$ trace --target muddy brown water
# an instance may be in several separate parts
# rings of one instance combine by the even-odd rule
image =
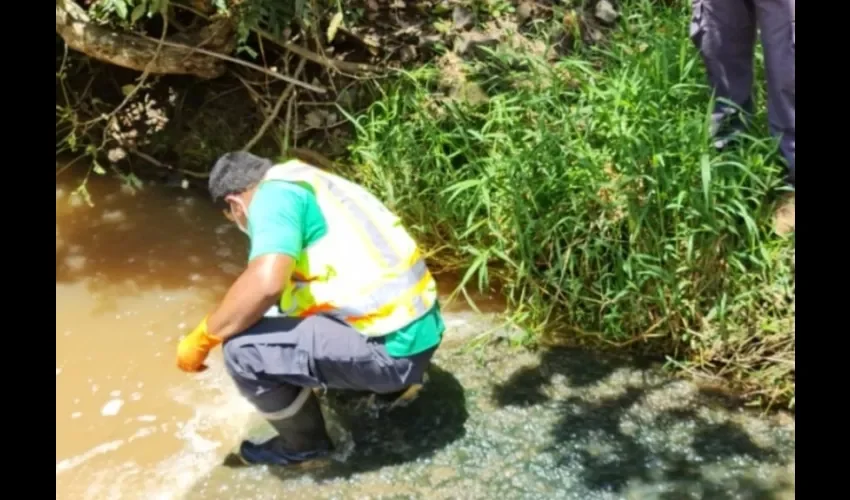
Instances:
[[[236,439],[239,423],[251,414],[221,375],[219,357],[213,356],[211,373],[190,378],[176,369],[174,358],[176,342],[203,315],[239,271],[238,264],[245,254],[239,236],[194,198],[169,191],[150,189],[134,193],[115,179],[93,175],[86,184],[94,207],[89,207],[76,191],[81,179],[79,175],[65,175],[56,180],[56,450],[57,498],[124,498],[132,491],[148,498],[170,496],[206,467],[216,443]]]
[[[438,351],[427,388],[411,407],[376,416],[358,400],[332,394],[322,396],[354,449],[326,468],[313,473],[227,466],[227,453],[244,438],[262,437],[269,431],[236,392],[223,369],[220,349],[210,354],[210,370],[198,375],[183,374],[175,366],[176,343],[219,299],[244,266],[247,240],[202,198],[181,190],[152,185],[134,192],[112,177],[91,176],[87,185],[94,207],[74,192],[82,177],[71,171],[57,178],[56,195],[56,498],[61,499],[494,498],[637,499],[794,498],[794,416],[763,417],[744,410],[718,394],[670,377],[648,362],[568,350],[532,352],[511,349],[504,343],[471,350],[465,341],[494,330],[501,339],[512,334],[490,315],[502,307],[498,299],[474,296],[486,315],[470,312],[461,299],[445,306],[447,329],[445,347]],[[454,286],[449,278],[439,280],[444,297]]]
[[[198,478],[219,462],[223,451],[239,442],[254,412],[236,393],[222,367],[220,350],[211,355],[209,372],[188,376],[175,367],[176,342],[214,305],[243,267],[247,253],[245,237],[200,195],[151,184],[138,189],[111,176],[90,175],[85,185],[92,207],[77,189],[85,176],[78,168],[58,177],[56,187],[56,456],[57,498],[177,498]],[[499,301],[476,295],[479,307],[499,309]],[[447,306],[447,312],[466,309],[457,301]],[[444,298],[453,287],[442,280],[441,291]]]

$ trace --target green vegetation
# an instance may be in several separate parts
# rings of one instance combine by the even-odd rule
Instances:
[[[418,69],[383,89],[381,98],[357,119],[357,138],[351,148],[357,179],[380,194],[441,257],[436,260],[467,271],[465,277],[483,285],[496,278],[509,295],[516,317],[534,338],[601,345],[643,344],[670,354],[672,363],[686,370],[721,375],[765,401],[794,404],[794,281],[791,263],[794,240],[773,235],[774,201],[782,179],[773,141],[750,139],[738,149],[720,155],[711,149],[707,135],[709,99],[702,68],[687,37],[687,12],[683,1],[670,8],[646,1],[629,3],[627,26],[601,47],[584,50],[550,64],[536,56],[500,49],[462,66],[462,81],[476,86],[487,96],[469,100],[443,95],[448,65]]]
[[[244,148],[266,156],[310,148],[351,166],[348,173],[384,198],[434,254],[434,267],[462,273],[464,285],[499,286],[510,299],[511,319],[525,332],[518,342],[579,344],[605,348],[634,348],[665,354],[679,373],[702,374],[731,382],[761,404],[794,406],[794,238],[774,235],[773,215],[782,190],[782,167],[765,123],[763,79],[759,75],[755,135],[723,154],[710,147],[706,121],[711,104],[702,66],[688,37],[688,0],[621,0],[619,21],[612,8],[600,13],[596,0],[420,0],[416,2],[301,0],[282,2],[274,0],[57,0],[57,150],[91,162],[93,173],[118,172],[137,184],[140,165],[161,173],[173,185],[204,184],[205,171],[223,151]]]

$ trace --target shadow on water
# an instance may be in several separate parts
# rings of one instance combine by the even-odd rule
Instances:
[[[94,206],[89,207],[75,191],[80,180],[57,181],[56,242],[56,284],[84,281],[92,292],[101,292],[105,295],[132,296],[147,289],[182,290],[193,287],[203,291],[216,290],[230,283],[244,262],[245,244],[240,234],[221,216],[213,210],[208,200],[181,190],[149,185],[134,192],[115,178],[92,176],[86,185]]]
[[[713,419],[705,409],[722,407],[727,411],[740,407],[734,398],[716,390],[704,388],[683,392],[677,389],[689,384],[659,376],[646,376],[658,362],[564,348],[543,351],[537,366],[521,368],[491,390],[493,401],[500,407],[528,407],[555,403],[559,416],[550,430],[551,445],[547,451],[553,453],[560,467],[577,470],[580,481],[589,492],[625,494],[631,485],[662,485],[649,497],[663,499],[704,498],[773,498],[794,486],[785,479],[771,484],[734,472],[735,465],[787,465],[776,443],[767,444],[755,442],[751,434],[731,419]],[[789,448],[793,450],[793,437],[778,438],[787,458]],[[560,399],[551,395],[559,389],[565,394]]]

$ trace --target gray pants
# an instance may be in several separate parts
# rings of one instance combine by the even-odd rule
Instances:
[[[398,391],[421,381],[436,347],[411,357],[395,358],[388,354],[381,338],[369,339],[342,322],[326,316],[312,316],[304,319],[285,317],[265,317],[247,331],[227,341],[223,347],[225,366],[240,392],[263,414],[272,414],[285,411],[304,388],[324,388],[387,393]]]
[[[771,133],[780,139],[780,149],[788,163],[790,178],[794,180],[795,156],[795,0],[692,0],[692,18],[690,36],[702,56],[708,75],[709,82],[717,98],[726,99],[746,112],[752,112],[753,59],[757,27],[761,35],[767,79],[768,101],[768,116]],[[734,106],[718,101],[713,114],[714,131],[718,130],[723,122],[736,113]]]

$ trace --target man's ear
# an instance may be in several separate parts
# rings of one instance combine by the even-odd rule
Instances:
[[[237,218],[245,218],[248,216],[245,212],[244,203],[240,202],[242,201],[238,199],[231,204],[231,209]]]
[[[229,195],[223,200],[228,204],[228,208],[234,216],[239,217],[246,216],[244,209],[244,202],[238,197],[234,195]]]

